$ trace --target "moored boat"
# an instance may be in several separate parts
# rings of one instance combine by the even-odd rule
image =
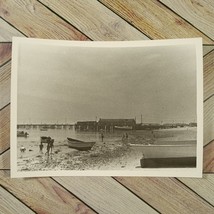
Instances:
[[[48,128],[44,126],[45,127],[40,127],[40,131],[47,131],[48,129]]]
[[[27,137],[29,134],[27,132],[21,131],[17,131],[17,137]]]
[[[95,142],[87,142],[71,138],[68,137],[67,139],[68,141],[68,146],[71,148],[81,151],[87,151],[89,150],[94,146]]]
[[[132,126],[114,126],[114,129],[119,130],[132,130],[133,129]]]

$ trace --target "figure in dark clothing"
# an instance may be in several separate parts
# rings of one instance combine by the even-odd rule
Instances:
[[[128,138],[128,134],[127,132],[125,136],[126,138],[127,140]]]
[[[50,149],[50,145],[51,139],[49,136],[47,139],[47,150],[46,154],[49,156]]]
[[[50,150],[52,155],[52,150],[54,146],[53,143],[54,145],[54,139],[51,139],[50,142]]]
[[[103,132],[102,134],[101,132],[101,137],[103,143],[104,136]]]
[[[40,150],[41,154],[43,149],[43,144],[41,143],[39,146]]]

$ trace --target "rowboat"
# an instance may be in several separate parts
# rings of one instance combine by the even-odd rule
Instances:
[[[178,140],[177,144],[169,145],[155,145],[153,144],[149,145],[145,145],[129,144],[130,148],[135,151],[136,151],[139,156],[141,156],[140,163],[142,168],[174,168],[179,167],[177,168],[192,167],[196,167],[196,141],[187,142],[186,144],[179,144]]]
[[[71,138],[68,137],[67,139],[68,141],[68,146],[71,148],[81,151],[87,151],[89,150],[94,146],[95,142],[87,142]]]
[[[139,152],[144,155],[145,158],[166,158],[185,157],[192,157],[196,156],[196,142],[193,144],[183,144],[165,145],[155,145],[153,144],[149,145],[133,144],[129,144],[130,147],[135,150]]]
[[[133,129],[132,126],[115,126],[113,127],[117,130],[132,130]]]
[[[29,134],[27,132],[21,131],[17,131],[17,137],[27,137]]]
[[[47,131],[48,130],[47,127],[40,127],[40,131]]]

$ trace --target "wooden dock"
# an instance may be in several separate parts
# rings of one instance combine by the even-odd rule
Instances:
[[[62,1],[56,0],[0,0],[0,7],[0,170],[0,213],[4,214],[31,213],[58,213],[62,214],[81,213],[131,214],[154,213],[214,213],[214,123],[214,11],[214,0],[177,1],[169,0],[86,0],[66,0]],[[22,179],[10,179],[10,164],[9,160],[10,152],[9,142],[10,138],[10,83],[11,61],[11,40],[13,36],[71,40],[97,40],[101,41],[112,40],[133,40],[202,37],[204,45],[204,170],[203,179],[179,178],[118,177],[57,177]]]

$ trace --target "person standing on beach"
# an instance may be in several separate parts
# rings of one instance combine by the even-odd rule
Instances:
[[[125,134],[126,139],[128,139],[128,133]]]
[[[52,155],[52,150],[54,146],[53,143],[54,143],[54,139],[51,139],[50,142],[50,147],[51,153]]]
[[[41,154],[42,153],[43,147],[42,141],[40,145],[39,146]]]
[[[103,143],[104,136],[103,132],[102,134],[101,132],[101,137]]]
[[[50,144],[51,138],[49,136],[47,139],[47,151],[46,153],[49,157],[50,148]]]

